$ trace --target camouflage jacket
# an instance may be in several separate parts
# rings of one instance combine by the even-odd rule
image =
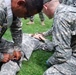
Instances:
[[[14,50],[21,50],[21,49],[20,46],[21,48],[22,36],[22,27],[20,19],[16,17],[14,17],[11,9],[11,0],[0,0],[0,42],[1,40],[1,39],[8,28],[10,28],[10,29],[14,43]],[[2,56],[1,52],[0,55]]]
[[[74,6],[75,8],[76,4],[76,0],[59,0],[60,3],[72,6]],[[54,28],[50,28],[49,30],[43,33],[44,36],[48,36],[52,34],[52,29]]]
[[[53,55],[52,55],[50,59],[50,63],[53,65],[54,64],[62,63],[68,60],[68,58],[69,60],[71,56],[75,56],[76,54],[74,50],[72,50],[71,46],[70,48],[71,42],[71,37],[72,35],[76,35],[76,31],[75,33],[76,29],[76,8],[74,7],[69,6],[60,4],[57,8],[54,15],[53,31],[52,33],[53,37],[53,42],[54,44],[56,49]]]

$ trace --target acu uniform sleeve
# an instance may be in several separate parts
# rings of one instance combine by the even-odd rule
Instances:
[[[44,37],[45,36],[49,36],[52,35],[53,27],[51,28],[47,31],[42,33]]]
[[[5,21],[6,15],[3,9],[1,7],[0,10],[0,41],[2,37],[1,35],[1,31],[2,31],[3,24]],[[0,51],[0,63],[3,59],[3,55]]]
[[[22,40],[22,27],[21,20],[18,18],[16,18],[13,22],[10,28],[12,36],[14,43],[14,50],[20,51],[21,50]]]
[[[51,40],[46,39],[45,41],[45,45],[44,50],[53,51],[54,50],[54,46],[53,42],[49,41]]]
[[[51,65],[63,63],[70,59],[70,58],[72,54],[72,50],[70,46],[71,42],[70,43],[71,37],[70,26],[64,17],[63,18],[58,16],[55,20],[54,18],[54,22],[53,27],[54,28],[53,33],[53,42],[55,46],[55,51],[53,55],[48,59],[48,61]],[[57,20],[57,18],[58,18],[58,19]],[[64,21],[64,19],[65,19],[65,20]]]

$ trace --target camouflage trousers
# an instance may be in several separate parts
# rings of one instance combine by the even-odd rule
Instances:
[[[44,15],[42,11],[39,13],[39,17],[41,21],[44,21]]]
[[[45,17],[44,19],[44,15],[42,11],[39,13],[39,15],[40,21],[44,21]],[[35,21],[34,20],[34,16],[31,16],[30,19],[31,22]]]
[[[71,59],[70,59],[66,62],[61,64],[57,64],[52,66],[48,69],[45,71],[43,75],[76,75],[76,58],[72,56]]]

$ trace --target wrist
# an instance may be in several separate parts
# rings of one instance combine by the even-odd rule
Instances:
[[[37,33],[40,34],[43,36],[44,36],[44,33]]]

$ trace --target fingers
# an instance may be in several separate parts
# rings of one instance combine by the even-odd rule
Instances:
[[[45,40],[46,40],[41,34],[39,38],[44,41]]]
[[[45,40],[45,38],[41,35],[43,34],[35,34],[33,37],[40,40]]]
[[[2,61],[5,62],[7,62],[11,59],[7,58],[6,58]]]
[[[4,58],[3,58],[2,62],[8,62],[10,59],[10,55],[8,54],[3,54]]]
[[[34,34],[33,37],[40,40],[40,38],[41,34]]]

